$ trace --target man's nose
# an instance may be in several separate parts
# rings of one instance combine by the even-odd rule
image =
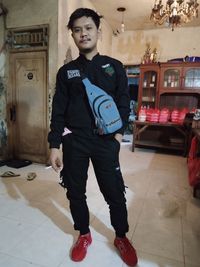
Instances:
[[[84,29],[82,29],[81,32],[81,36],[86,36],[87,34],[86,30]]]

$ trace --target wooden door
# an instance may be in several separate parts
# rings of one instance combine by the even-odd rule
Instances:
[[[10,134],[9,144],[12,157],[16,159],[26,159],[34,162],[45,163],[47,160],[47,88],[46,53],[45,51],[42,52],[33,52],[13,53],[10,57],[11,81],[11,88],[9,92],[9,104],[10,120],[8,129]]]

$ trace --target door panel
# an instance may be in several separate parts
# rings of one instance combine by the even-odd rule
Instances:
[[[12,121],[11,125],[13,157],[19,159],[27,159],[36,162],[45,163],[47,156],[47,95],[46,76],[47,78],[46,69],[46,52],[26,52],[24,53],[16,53],[11,55],[12,81]]]

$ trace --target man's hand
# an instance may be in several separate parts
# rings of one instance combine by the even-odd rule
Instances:
[[[61,154],[60,150],[56,148],[51,148],[50,155],[50,162],[52,166],[53,169],[57,172],[61,171],[63,167],[62,155]]]
[[[117,134],[116,133],[114,137],[120,144],[122,140],[122,134],[118,133]]]

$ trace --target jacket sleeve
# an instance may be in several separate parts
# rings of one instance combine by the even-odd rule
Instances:
[[[48,140],[50,148],[59,148],[62,141],[62,135],[65,125],[65,112],[67,107],[68,101],[66,78],[64,77],[64,73],[61,68],[57,73],[56,82],[56,87],[52,105],[52,111],[50,127],[50,131],[48,135]]]
[[[116,103],[118,108],[123,124],[122,128],[116,131],[116,133],[118,133],[123,134],[128,124],[128,119],[130,111],[130,99],[128,87],[128,81],[126,73],[122,63],[118,63],[120,64],[117,67],[117,84]]]

